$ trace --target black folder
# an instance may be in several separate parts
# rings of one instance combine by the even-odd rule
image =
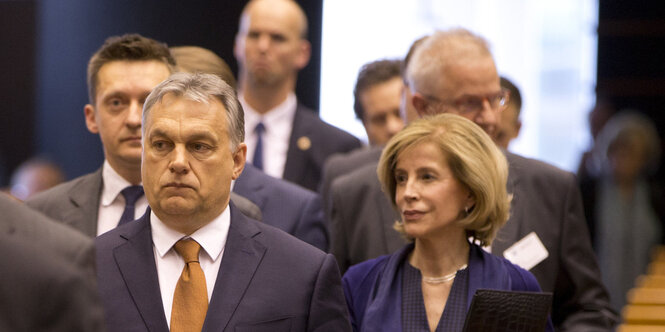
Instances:
[[[541,332],[545,330],[552,301],[552,293],[538,292],[524,292],[482,289],[478,289],[474,295],[466,319],[463,331],[468,332],[486,331],[491,332]]]

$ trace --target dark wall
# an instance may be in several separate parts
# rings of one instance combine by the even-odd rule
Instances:
[[[89,134],[85,127],[83,108],[87,102],[86,75],[86,63],[108,36],[134,32],[165,42],[170,46],[195,45],[212,49],[224,59],[237,71],[237,67],[232,50],[240,13],[247,1],[220,1],[144,0],[140,1],[116,0],[64,0],[52,1],[44,0],[38,2],[37,84],[39,93],[36,107],[38,139],[37,143],[38,151],[53,156],[63,167],[69,178],[93,171],[100,166],[103,160],[102,146],[97,135]],[[320,66],[320,47],[322,0],[302,2],[302,6],[310,20],[310,40],[313,45],[313,57],[308,66],[300,74],[297,91],[300,100],[314,109],[318,109]]]
[[[35,72],[35,51],[36,5],[34,1],[0,1],[0,166],[0,187],[5,186],[9,176],[9,171],[31,155],[34,150],[34,114],[35,86],[34,82]]]
[[[665,138],[665,9],[662,0],[615,1],[600,0],[599,6],[597,88],[598,94],[609,98],[618,109],[629,108],[643,112],[655,121],[661,138]],[[662,165],[658,177],[662,182],[665,178]]]

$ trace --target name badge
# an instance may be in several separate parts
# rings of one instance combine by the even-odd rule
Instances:
[[[547,250],[535,232],[532,232],[523,238],[504,251],[503,256],[510,261],[526,270],[529,270],[547,258],[549,254]]]

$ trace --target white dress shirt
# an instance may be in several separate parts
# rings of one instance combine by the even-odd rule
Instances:
[[[209,303],[210,301],[220,266],[230,226],[230,214],[228,206],[218,217],[189,236],[183,234],[169,228],[151,211],[150,220],[154,253],[161,295],[167,322],[170,328],[170,322],[174,291],[185,264],[183,258],[179,256],[173,247],[178,240],[185,238],[191,238],[201,245],[201,249],[199,256],[199,261],[205,276]]]
[[[256,112],[244,99],[242,95],[238,96],[243,107],[245,115],[245,142],[247,146],[247,161],[251,163],[253,159],[258,137],[255,131],[256,125],[260,122],[264,123],[265,129],[263,136],[263,171],[268,174],[278,178],[283,178],[285,165],[297,104],[296,94],[290,93],[284,102],[264,114]]]
[[[125,188],[132,185],[115,171],[105,159],[102,169],[103,188],[101,193],[99,209],[98,210],[97,235],[100,235],[113,229],[117,226],[125,208],[125,199],[121,192]],[[148,206],[147,198],[143,195],[135,202],[135,212],[134,219],[140,218],[145,212]]]

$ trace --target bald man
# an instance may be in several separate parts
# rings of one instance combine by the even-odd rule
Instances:
[[[248,159],[253,165],[270,175],[290,181],[311,190],[318,189],[324,162],[331,154],[350,151],[361,146],[360,141],[353,136],[322,121],[315,112],[299,103],[294,92],[299,71],[309,63],[311,46],[307,39],[307,20],[303,10],[292,0],[253,0],[243,10],[235,43],[234,53],[239,65],[239,97],[245,111],[245,127],[247,135]]]

